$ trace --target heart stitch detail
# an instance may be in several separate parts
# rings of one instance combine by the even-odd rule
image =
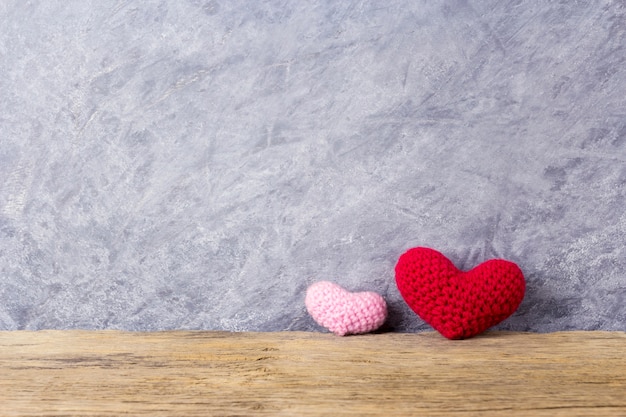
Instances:
[[[520,304],[525,294],[525,280],[522,272],[516,264],[502,259],[493,259],[485,262],[466,272],[457,269],[451,261],[439,252],[429,248],[418,247],[409,250],[400,257],[395,269],[397,286],[402,296],[412,310],[426,322],[448,339],[462,339],[472,337],[501,322],[513,314]]]
[[[383,324],[387,316],[387,306],[383,297],[374,292],[364,292],[352,293],[338,285],[327,281],[321,281],[311,285],[306,291],[305,304],[308,312],[317,323],[339,336],[350,334],[356,334],[367,333],[375,330]]]

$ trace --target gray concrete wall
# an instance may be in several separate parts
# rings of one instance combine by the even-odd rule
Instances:
[[[411,332],[428,328],[405,305],[395,287],[393,269],[398,256],[411,246],[431,246],[447,254],[459,267],[468,268],[496,256],[517,262],[527,275],[527,295],[518,312],[498,328],[515,330],[626,329],[626,213],[626,9],[623,1],[558,2],[530,1],[155,1],[9,0],[0,2],[0,329],[89,328],[131,329],[318,330],[304,309],[304,291],[314,280],[332,280],[353,290],[378,290],[388,301],[391,313],[387,329]]]

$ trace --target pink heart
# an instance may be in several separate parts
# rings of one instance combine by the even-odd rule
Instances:
[[[321,281],[311,285],[307,290],[305,304],[309,313],[316,322],[337,335],[356,334],[367,333],[375,330],[383,324],[387,316],[387,306],[385,300],[378,294],[374,292],[366,292],[352,293],[333,283],[326,281]]]

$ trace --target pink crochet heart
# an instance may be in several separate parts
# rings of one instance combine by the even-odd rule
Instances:
[[[377,329],[383,324],[387,316],[387,306],[385,300],[378,294],[374,292],[366,292],[352,293],[333,283],[326,281],[320,281],[310,286],[307,290],[305,304],[309,313],[316,322],[337,335],[368,333]]]

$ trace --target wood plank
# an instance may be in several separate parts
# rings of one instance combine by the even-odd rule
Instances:
[[[116,416],[120,415],[241,416],[319,416],[404,416],[414,415],[445,416],[576,416],[580,415],[607,416],[626,415],[626,332],[563,332],[546,334],[490,332],[469,340],[449,341],[435,333],[403,334],[392,333],[342,337],[319,333],[288,332],[266,333],[188,332],[184,331],[144,333],[108,331],[0,332],[0,414],[4,416]]]

